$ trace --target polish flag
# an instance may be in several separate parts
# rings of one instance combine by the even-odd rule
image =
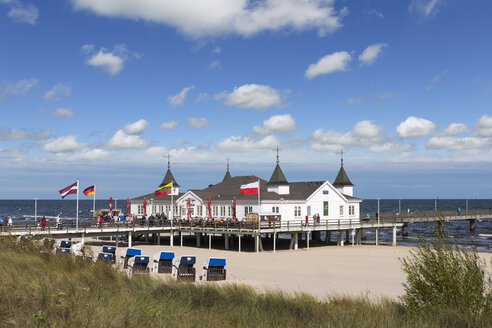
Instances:
[[[241,185],[241,194],[258,194],[259,192],[259,183],[257,180],[257,182]]]
[[[77,194],[78,190],[78,182],[76,182],[60,190],[59,192],[62,197],[62,199],[66,197],[67,195],[72,194]]]

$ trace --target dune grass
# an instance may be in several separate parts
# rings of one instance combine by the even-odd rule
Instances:
[[[287,295],[278,290],[260,294],[250,287],[234,284],[223,285],[178,283],[153,279],[146,274],[130,278],[105,263],[94,263],[70,256],[39,252],[37,246],[28,242],[20,244],[6,240],[0,240],[0,327],[7,327],[487,327],[492,323],[448,311],[437,311],[419,316],[412,315],[399,301],[385,299],[375,302],[363,298],[329,297],[322,301],[308,294]]]

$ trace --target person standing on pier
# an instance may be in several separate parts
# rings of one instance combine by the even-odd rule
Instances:
[[[44,230],[45,230],[46,223],[46,219],[44,215],[43,218],[41,220],[41,229]]]

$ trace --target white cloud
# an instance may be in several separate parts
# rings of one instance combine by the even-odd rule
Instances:
[[[87,161],[106,160],[111,157],[111,153],[105,150],[101,149],[90,149],[86,148],[74,153],[56,153],[54,159],[60,160],[71,161]]]
[[[375,16],[379,18],[384,18],[384,17],[383,13],[375,9],[372,9],[368,11],[368,14],[371,16]]]
[[[218,142],[216,146],[218,150],[222,151],[233,152],[248,152],[270,150],[279,145],[279,141],[274,135],[269,135],[257,140],[251,137],[236,136],[232,136],[228,138],[222,140]]]
[[[349,105],[353,105],[359,103],[360,103],[364,100],[363,99],[362,97],[357,97],[359,98],[351,98],[347,99],[346,104]]]
[[[210,65],[211,70],[212,69],[219,68],[221,67],[220,61],[218,60],[214,60]]]
[[[9,140],[32,139],[44,139],[48,138],[51,134],[48,132],[41,131],[39,132],[34,132],[23,130],[20,131],[18,130],[0,126],[0,140]]]
[[[25,95],[29,90],[38,86],[39,79],[23,79],[21,80],[20,80],[14,84],[9,83],[4,87],[0,88],[0,98],[4,98],[9,95],[15,95],[13,96],[21,95]]]
[[[150,142],[143,139],[137,135],[130,135],[126,134],[123,130],[118,130],[111,138],[107,143],[107,147],[113,149],[144,149],[150,147]]]
[[[207,100],[209,97],[207,93],[200,93],[198,97],[194,100],[194,103],[196,103]]]
[[[218,46],[212,50],[212,53],[217,54],[221,54],[221,47]]]
[[[47,152],[55,153],[64,152],[69,152],[83,148],[86,146],[84,143],[80,143],[77,141],[78,137],[73,135],[61,137],[50,141],[45,144],[42,149]]]
[[[151,147],[145,151],[144,156],[147,159],[152,159],[157,161],[162,162],[162,158],[164,154],[170,154],[173,160],[173,161],[186,162],[193,162],[207,160],[213,160],[216,156],[209,151],[210,145],[209,143],[205,143],[197,146],[192,146],[180,148],[179,146],[176,147],[174,146],[169,149],[161,146],[157,146]]]
[[[275,115],[264,121],[263,122],[263,126],[255,126],[253,129],[254,132],[261,135],[268,135],[282,133],[290,133],[297,129],[297,127],[294,119],[289,113],[284,115]]]
[[[352,130],[346,133],[341,133],[334,131],[323,132],[323,129],[318,129],[311,135],[312,141],[311,148],[318,150],[337,150],[342,146],[368,146],[382,142],[386,139],[382,134],[383,126],[376,125],[371,121],[361,121],[356,124]]]
[[[8,13],[8,17],[16,21],[23,23],[27,23],[32,25],[36,24],[39,15],[39,11],[37,7],[31,4],[24,4],[19,1],[8,1],[5,3],[10,3],[11,5],[10,11]]]
[[[446,129],[442,131],[437,134],[439,136],[448,136],[457,135],[465,132],[468,131],[468,127],[464,124],[460,123],[451,123]]]
[[[196,118],[192,117],[187,120],[187,124],[195,128],[200,128],[209,125],[209,123],[207,119],[205,118]]]
[[[193,84],[192,86],[183,88],[178,94],[171,96],[168,97],[168,102],[171,107],[175,107],[183,105],[186,99],[187,95],[190,90],[194,89],[194,88]]]
[[[105,50],[106,49],[101,49],[97,53],[93,55],[87,60],[87,64],[96,67],[101,67],[106,71],[112,76],[117,74],[123,69],[124,59],[121,57]]]
[[[431,149],[446,149],[451,151],[466,150],[486,148],[490,147],[491,143],[491,139],[489,138],[466,137],[464,138],[452,137],[448,136],[444,137],[434,136],[426,143],[426,148]]]
[[[74,112],[68,108],[59,108],[54,111],[53,111],[52,115],[56,117],[65,117],[70,118],[74,116]]]
[[[94,51],[94,45],[92,44],[86,44],[82,46],[81,49],[84,53],[88,54]]]
[[[435,75],[429,84],[429,85],[426,86],[425,90],[428,91],[432,90],[433,89],[435,85],[441,82],[442,78],[447,72],[447,70],[443,70],[442,72]]]
[[[428,135],[437,129],[437,126],[432,122],[428,120],[423,118],[419,118],[411,116],[404,121],[399,124],[397,128],[397,133],[400,138],[409,138],[422,137]]]
[[[406,144],[388,143],[371,145],[369,148],[369,152],[388,154],[395,154],[404,152],[408,152],[415,149],[416,144],[414,142],[410,144]]]
[[[50,90],[46,91],[43,97],[46,100],[58,100],[63,96],[69,96],[71,93],[71,87],[62,83],[60,83],[53,85],[53,86]]]
[[[149,123],[145,120],[143,119],[141,119],[135,122],[126,124],[124,128],[124,131],[128,134],[140,134],[144,132]]]
[[[225,99],[225,105],[234,106],[242,108],[249,108],[261,110],[264,110],[274,105],[280,107],[283,105],[280,92],[266,85],[252,84],[246,84],[234,88],[233,92],[229,93],[223,92],[214,96],[215,100]]]
[[[361,63],[362,66],[367,65],[372,65],[382,52],[384,48],[386,48],[388,45],[384,43],[376,43],[378,44],[373,44],[367,47],[363,52],[358,58]]]
[[[161,129],[170,130],[174,129],[178,124],[178,122],[174,121],[170,121],[172,122],[165,122],[160,125],[160,127]]]
[[[312,79],[319,75],[325,74],[329,74],[333,73],[337,71],[345,71],[348,64],[351,60],[351,57],[349,53],[345,51],[340,52],[336,52],[332,54],[327,55],[318,60],[317,64],[310,64],[308,68],[305,73],[305,77],[308,79]]]
[[[444,1],[442,0],[411,0],[411,2],[409,6],[409,11],[413,12],[417,12],[425,17],[434,17],[437,13],[440,7]]]
[[[478,135],[487,137],[492,136],[492,116],[484,115],[483,116],[479,118],[475,126],[476,132],[477,130]]]
[[[149,0],[109,0],[105,1],[95,0],[70,0],[76,10],[87,10],[106,17],[122,17],[132,19],[140,19],[160,23],[174,27],[183,33],[196,38],[234,34],[249,36],[266,31],[273,31],[290,29],[296,31],[316,29],[319,35],[323,35],[333,32],[342,27],[341,19],[348,12],[345,8],[338,12],[334,9],[332,0],[236,0],[203,0],[199,1],[191,0],[171,1]]]

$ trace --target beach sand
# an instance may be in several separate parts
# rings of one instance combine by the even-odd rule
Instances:
[[[296,250],[281,250],[274,253],[270,251],[257,253],[253,252],[241,252],[226,250],[190,247],[146,245],[139,244],[133,247],[142,249],[143,255],[148,255],[152,260],[155,253],[162,251],[174,251],[177,257],[185,255],[193,255],[197,257],[197,282],[202,274],[203,263],[210,257],[222,257],[227,259],[227,281],[249,285],[260,291],[277,289],[290,294],[298,292],[308,293],[322,299],[329,295],[363,296],[373,299],[378,299],[383,296],[395,299],[405,293],[402,284],[406,279],[399,258],[410,256],[411,247],[371,246],[323,246],[307,248]],[[102,241],[98,240],[93,247],[95,254],[101,250]],[[489,265],[492,258],[492,254],[486,253],[481,253]],[[118,247],[117,252],[117,261],[121,251],[125,247]]]

